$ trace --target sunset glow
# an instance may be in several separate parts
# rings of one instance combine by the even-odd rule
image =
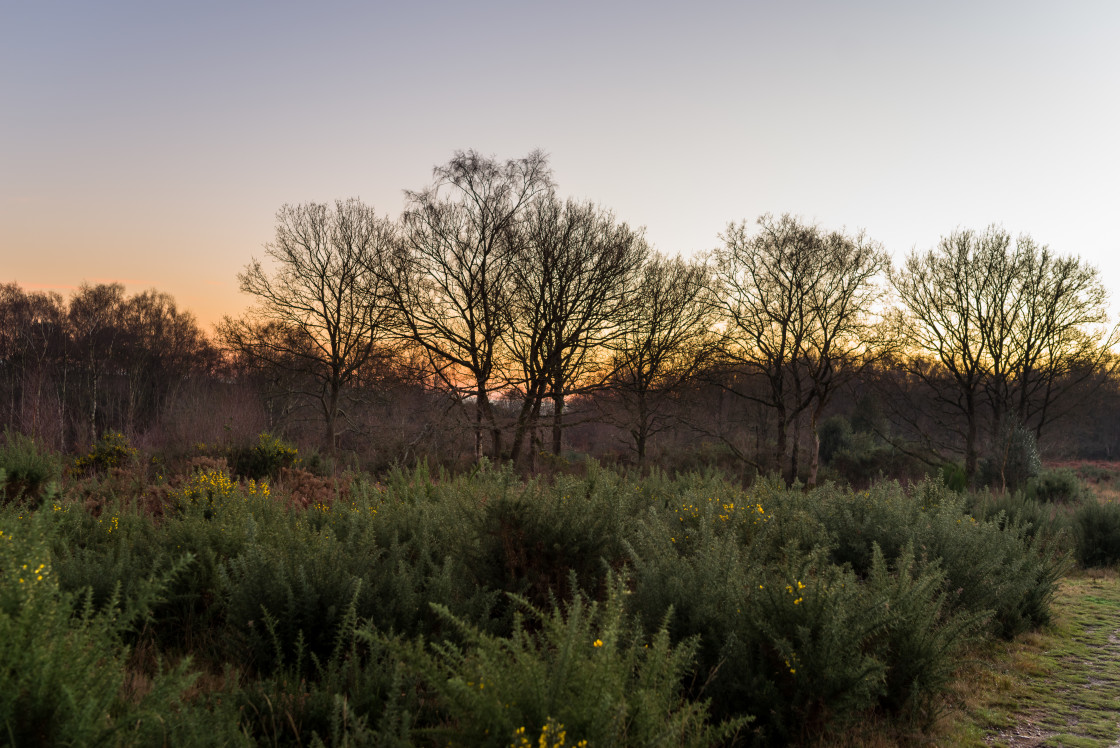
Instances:
[[[1111,220],[1120,198],[1120,98],[1120,8],[1111,3],[952,3],[920,7],[887,2],[770,4],[574,3],[556,6],[516,3],[303,3],[177,4],[59,2],[9,5],[0,15],[0,135],[0,249],[4,280],[67,294],[83,281],[120,280],[132,291],[153,287],[171,294],[206,325],[246,307],[235,276],[271,239],[280,205],[358,197],[393,218],[404,206],[403,190],[424,188],[434,167],[462,148],[512,159],[540,147],[548,154],[561,193],[596,201],[637,226],[660,251],[686,254],[713,249],[727,223],[786,211],[834,228],[864,229],[897,259],[914,247],[926,249],[957,227],[982,228],[993,223],[1099,265],[1110,288],[1120,288],[1120,243]]]

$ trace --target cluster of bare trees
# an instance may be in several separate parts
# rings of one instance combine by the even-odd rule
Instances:
[[[566,400],[603,387],[625,366],[642,365],[643,359],[626,350],[627,337],[643,317],[638,289],[650,250],[640,234],[597,205],[558,198],[545,157],[540,152],[503,163],[469,151],[434,169],[435,183],[425,190],[407,193],[408,207],[397,225],[355,201],[282,208],[278,215],[277,240],[266,248],[276,267],[271,276],[255,260],[240,277],[242,289],[258,298],[259,304],[242,320],[226,319],[220,327],[221,340],[247,360],[289,375],[301,363],[305,393],[321,405],[328,445],[336,442],[339,419],[348,417],[340,394],[374,358],[409,363],[412,376],[438,387],[473,416],[474,454],[532,460],[541,447],[542,413],[547,415],[554,453],[561,451]],[[658,375],[641,383],[647,391],[664,385],[667,368],[682,356],[659,354]],[[517,412],[510,446],[504,443],[505,430],[496,397],[503,413],[512,406]]]
[[[981,451],[985,451],[1003,483],[1009,443],[1016,430],[1026,430],[1040,440],[1046,427],[1076,403],[1068,394],[1083,389],[1084,383],[1112,370],[1112,349],[1118,341],[1117,328],[1109,325],[1106,292],[1097,270],[1075,257],[1058,257],[1026,236],[1015,238],[996,226],[981,232],[959,230],[942,239],[935,249],[910,254],[891,278],[901,304],[896,329],[906,354],[898,364],[929,392],[931,406],[918,411],[902,410],[929,451],[951,454],[963,452],[965,471],[970,481],[976,479]]]
[[[862,234],[827,230],[788,215],[729,225],[714,253],[692,261],[652,254],[641,234],[598,205],[558,197],[543,153],[503,162],[466,151],[434,170],[433,185],[407,194],[408,207],[399,221],[382,218],[357,201],[284,207],[278,215],[277,240],[266,249],[275,265],[270,274],[255,260],[241,276],[242,288],[260,304],[242,320],[226,320],[219,329],[225,345],[319,405],[332,446],[348,413],[343,397],[387,364],[441,392],[471,417],[474,455],[534,461],[551,429],[551,451],[560,453],[571,399],[598,402],[597,417],[623,429],[640,464],[654,435],[684,420],[758,468],[816,482],[820,461],[818,426],[837,393],[872,370],[898,372],[892,381],[910,392],[924,387],[930,407],[895,409],[899,435],[938,459],[962,453],[968,475],[975,478],[982,441],[990,452],[1011,427],[1030,428],[1036,436],[1064,409],[1067,394],[1107,366],[1116,335],[1106,327],[1106,298],[1097,271],[1074,257],[1059,257],[1024,236],[1014,243],[1002,229],[955,232],[927,253],[914,253],[895,271],[882,247]],[[749,406],[754,428],[680,407],[687,393],[715,387],[723,399]]]
[[[800,426],[807,411],[812,441],[808,482],[815,485],[819,464],[819,437],[817,431],[821,416],[837,389],[890,348],[873,313],[883,294],[876,281],[888,263],[883,249],[860,234],[851,236],[841,232],[827,232],[786,215],[778,219],[764,215],[758,222],[758,231],[752,234],[745,223],[730,225],[723,236],[724,246],[715,254],[715,299],[722,336],[719,361],[726,371],[721,380],[731,394],[758,402],[773,412],[777,430],[769,467],[780,467],[790,481],[799,474]]]
[[[218,353],[189,313],[178,310],[171,296],[153,290],[127,296],[122,284],[83,285],[66,301],[56,293],[26,292],[13,283],[0,286],[0,419],[5,424],[63,449],[93,440],[106,428],[131,429],[150,421],[188,377],[212,374],[220,358]]]
[[[829,230],[785,214],[727,226],[715,251],[689,261],[652,252],[642,233],[597,204],[559,197],[543,153],[502,161],[470,151],[435,168],[430,186],[406,193],[407,207],[399,219],[384,218],[358,200],[283,206],[277,214],[276,237],[239,277],[241,288],[256,300],[249,313],[218,325],[219,352],[167,295],[152,291],[128,297],[120,285],[83,286],[68,300],[0,285],[0,382],[4,422],[27,432],[46,435],[63,447],[93,438],[106,427],[138,429],[155,416],[187,378],[215,377],[216,366],[263,393],[272,425],[311,413],[328,448],[362,439],[377,427],[368,402],[410,399],[414,413],[397,417],[423,423],[402,453],[462,423],[474,458],[512,459],[531,467],[542,451],[561,452],[570,429],[593,420],[619,430],[638,464],[644,464],[653,438],[671,429],[717,443],[753,468],[815,483],[821,466],[820,425],[857,386],[891,414],[880,436],[930,462],[962,458],[969,479],[976,480],[981,464],[1003,475],[1015,433],[1041,439],[1046,429],[1110,377],[1116,330],[1109,326],[1106,294],[1097,271],[1076,257],[1059,256],[1025,236],[1014,239],[1002,229],[958,230],[893,269],[882,247],[861,233]]]

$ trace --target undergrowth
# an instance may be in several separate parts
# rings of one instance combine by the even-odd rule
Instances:
[[[80,499],[65,492],[35,510],[16,502],[0,508],[0,548],[8,549],[0,579],[5,670],[23,686],[0,693],[6,729],[36,742],[48,733],[78,742],[144,742],[156,731],[187,740],[204,721],[212,726],[202,744],[425,744],[520,745],[526,742],[573,745],[726,744],[767,745],[810,741],[871,719],[922,730],[936,724],[962,650],[987,637],[1009,637],[1047,622],[1055,585],[1068,560],[1064,530],[1022,510],[993,506],[983,512],[936,480],[908,488],[886,481],[860,492],[828,485],[806,492],[762,479],[747,491],[714,475],[632,477],[587,464],[585,475],[523,481],[509,468],[484,465],[465,477],[396,470],[381,483],[357,474],[342,484],[300,476],[276,483],[262,477],[236,479],[211,459],[180,475],[144,479],[145,496],[87,495],[103,483],[85,483]],[[23,566],[47,572],[31,596]],[[151,653],[139,674],[128,652]],[[295,489],[317,498],[294,500]]]

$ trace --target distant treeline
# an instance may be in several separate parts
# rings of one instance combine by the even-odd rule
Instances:
[[[454,466],[489,457],[540,470],[577,455],[677,469],[715,463],[745,473],[773,473],[814,484],[827,474],[861,481],[877,473],[912,474],[954,463],[967,483],[1013,487],[1037,468],[1038,454],[1109,459],[1120,446],[1114,328],[1098,270],[1003,229],[957,230],[893,268],[881,245],[863,234],[827,229],[785,214],[727,226],[715,251],[689,260],[653,253],[642,234],[599,205],[558,198],[543,154],[503,162],[466,151],[435,169],[431,186],[408,194],[408,207],[394,220],[355,200],[283,206],[266,263],[253,259],[238,279],[256,303],[241,319],[224,318],[211,339],[168,295],[153,290],[128,297],[120,284],[83,286],[69,298],[0,285],[0,420],[63,450],[85,445],[109,428],[167,447],[187,438],[236,441],[264,429],[283,430],[330,455],[371,467],[425,460]]]

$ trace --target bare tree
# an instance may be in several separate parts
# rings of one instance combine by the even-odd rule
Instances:
[[[55,442],[60,449],[66,449],[65,404],[70,363],[69,359],[70,345],[65,303],[59,294],[38,292],[25,293],[16,283],[0,284],[0,378],[4,390],[2,394],[6,416],[5,423],[36,437],[46,437],[48,418],[52,421],[57,438]]]
[[[962,417],[966,475],[971,483],[977,474],[982,399],[985,376],[985,332],[983,328],[981,302],[993,280],[981,257],[1005,254],[1008,238],[1000,232],[975,233],[970,231],[957,231],[941,240],[936,250],[910,254],[901,269],[892,275],[892,282],[908,316],[897,327],[911,353],[909,372],[934,392],[935,402],[951,417],[954,412]]]
[[[767,214],[758,220],[759,232],[750,234],[745,223],[731,225],[723,236],[724,246],[714,255],[718,311],[723,337],[723,356],[727,365],[765,380],[761,389],[725,376],[724,385],[739,398],[757,402],[774,412],[777,431],[771,465],[781,469],[789,482],[798,475],[802,416],[808,409],[813,447],[810,454],[809,481],[815,484],[819,461],[818,420],[836,390],[875,354],[871,310],[881,295],[875,280],[888,262],[882,248],[859,233],[853,236],[837,231],[829,233],[786,214],[777,219]]]
[[[333,451],[339,432],[338,418],[345,415],[341,400],[344,390],[371,358],[382,353],[392,330],[392,308],[386,302],[382,283],[385,274],[375,269],[386,262],[397,241],[397,228],[391,221],[378,217],[372,208],[353,198],[330,205],[314,203],[283,206],[277,213],[276,240],[266,246],[266,253],[276,266],[270,272],[255,258],[239,276],[242,291],[257,297],[257,304],[241,319],[224,318],[218,331],[225,344],[266,365],[297,369],[304,376],[294,393],[316,402],[325,424],[326,442]]]
[[[96,440],[101,432],[105,416],[106,381],[118,355],[122,336],[121,314],[125,300],[123,283],[90,285],[83,283],[69,300],[68,319],[75,355],[76,368],[81,372],[76,394],[81,400],[79,407],[85,413],[89,439]]]
[[[513,270],[511,317],[507,330],[507,344],[518,370],[517,381],[524,395],[513,447],[514,457],[519,453],[526,430],[534,432],[545,396],[552,400],[552,451],[559,455],[562,445],[566,397],[602,386],[611,372],[605,347],[623,333],[639,301],[634,293],[640,269],[649,249],[641,235],[594,204],[560,200],[550,194],[533,202],[522,225]]]
[[[132,429],[143,423],[149,423],[157,416],[165,401],[190,375],[207,371],[217,364],[217,355],[190,312],[179,310],[172,296],[154,289],[133,295],[124,301],[121,308],[122,344],[120,348],[120,363],[127,379],[123,423]]]
[[[1011,364],[1007,367],[1013,380],[1010,402],[1002,408],[1011,410],[1020,423],[1033,430],[1037,439],[1042,438],[1045,427],[1075,404],[1072,390],[1079,389],[1109,362],[1110,351],[1120,339],[1117,327],[1111,326],[1108,314],[1108,295],[1097,269],[1076,257],[1054,255],[1047,247],[1039,246],[1027,235],[1018,238],[1016,250],[1020,271],[1016,296],[1023,304],[1010,329]]]
[[[873,311],[883,297],[883,290],[878,280],[890,261],[881,246],[861,233],[850,236],[842,232],[832,232],[820,237],[822,253],[819,271],[821,280],[811,285],[810,304],[811,325],[802,357],[814,401],[810,411],[810,429],[812,441],[807,482],[808,487],[816,486],[820,460],[819,426],[822,414],[837,390],[894,348],[892,338],[873,316]]]
[[[763,389],[736,386],[734,377],[722,379],[735,396],[761,404],[775,412],[777,432],[769,467],[782,470],[790,481],[797,475],[796,438],[788,471],[785,467],[790,448],[789,430],[812,401],[813,391],[798,364],[807,347],[813,324],[812,314],[817,285],[822,282],[823,249],[818,230],[787,214],[777,219],[767,214],[758,219],[759,232],[751,235],[746,223],[731,224],[721,238],[725,245],[716,251],[714,260],[717,306],[723,335],[722,354],[726,365],[763,378],[766,385]]]
[[[709,361],[715,350],[708,265],[697,261],[687,262],[678,257],[670,258],[656,254],[646,262],[634,294],[638,302],[613,347],[611,388],[625,417],[623,422],[632,440],[638,466],[644,465],[650,438],[671,425],[670,408],[672,395]]]
[[[502,163],[472,151],[456,153],[448,164],[434,168],[435,183],[424,191],[406,193],[410,205],[404,215],[404,242],[388,278],[393,304],[399,310],[407,339],[427,351],[433,372],[460,401],[474,399],[475,458],[483,457],[483,430],[490,429],[492,455],[501,455],[501,430],[490,402],[499,372],[500,345],[510,323],[509,307],[517,225],[527,204],[538,194],[552,187],[546,156],[537,150],[524,158]]]
[[[986,430],[995,444],[1013,427],[1027,427],[1040,437],[1045,426],[1062,411],[1063,397],[1096,371],[1117,339],[1116,330],[1107,328],[1107,298],[1097,270],[1074,258],[1056,257],[1025,235],[1014,242],[1007,232],[993,225],[984,231],[959,230],[942,239],[936,249],[910,255],[892,280],[906,313],[897,328],[903,342],[911,351],[908,372],[932,392],[939,422],[963,435],[966,475],[971,483],[977,479],[982,437]]]

